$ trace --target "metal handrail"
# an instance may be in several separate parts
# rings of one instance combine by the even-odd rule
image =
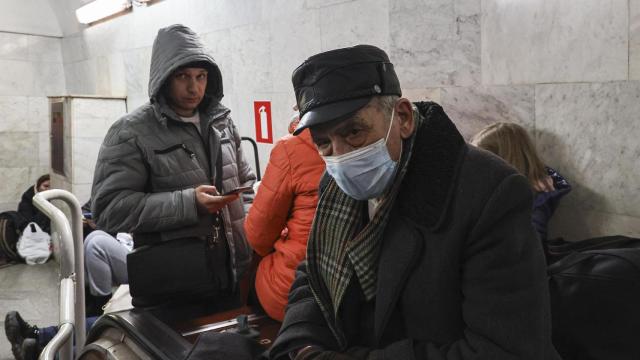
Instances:
[[[257,144],[255,140],[249,137],[241,137],[241,141],[247,141],[252,145],[254,153],[254,157],[255,165],[256,169],[257,181],[261,181],[261,173],[259,159],[258,148]]]
[[[53,360],[59,350],[61,360],[73,359],[72,342],[70,341],[71,334],[75,332],[75,344],[83,347],[86,336],[84,286],[84,258],[82,228],[82,216],[80,204],[73,194],[67,191],[58,189],[53,189],[37,193],[33,199],[34,205],[47,216],[51,219],[52,223],[61,235],[60,254],[61,286],[60,291],[60,319],[58,332],[41,353],[40,359]],[[67,204],[71,212],[71,227],[63,212],[52,204],[49,200],[61,200]]]

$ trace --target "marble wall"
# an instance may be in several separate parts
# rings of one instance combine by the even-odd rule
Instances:
[[[39,176],[49,171],[49,146],[48,95],[59,95],[65,92],[65,82],[60,38],[0,32],[0,112],[3,116],[0,120],[0,185],[0,211],[15,210],[22,194],[29,186],[33,185]]]
[[[90,198],[94,172],[100,146],[105,135],[113,122],[126,113],[125,99],[116,97],[77,97],[56,98],[51,100],[57,102],[63,101],[65,114],[64,131],[64,174],[51,173],[53,187],[67,190],[75,195],[81,205],[87,202]]]
[[[564,174],[574,186],[574,191],[566,197],[553,221],[551,234],[575,240],[589,236],[617,233],[640,236],[640,214],[638,204],[640,189],[639,149],[637,144],[640,82],[640,0],[568,0],[562,1],[454,0],[164,0],[147,7],[135,7],[131,13],[88,27],[63,26],[62,52],[67,90],[71,93],[126,96],[129,111],[148,100],[147,89],[151,46],[158,28],[174,23],[183,23],[197,31],[220,65],[225,89],[224,103],[231,108],[233,117],[243,135],[254,137],[253,100],[272,100],[275,138],[285,134],[294,100],[290,82],[291,71],[310,55],[325,50],[362,43],[375,44],[385,49],[394,63],[406,96],[413,100],[429,99],[441,103],[466,138],[493,121],[515,121],[530,130],[546,162]],[[266,165],[271,145],[259,144],[261,167]],[[24,91],[22,82],[12,86]],[[57,14],[71,13],[57,8]],[[20,50],[2,49],[12,54]]]

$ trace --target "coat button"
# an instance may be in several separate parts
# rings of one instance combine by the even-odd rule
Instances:
[[[373,88],[376,93],[381,93],[381,89],[379,85],[375,84]]]

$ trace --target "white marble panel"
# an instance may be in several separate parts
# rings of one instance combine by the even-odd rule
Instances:
[[[315,6],[309,6],[306,1],[292,0],[261,0],[262,19],[269,19],[274,20],[278,18],[283,19],[290,19],[294,16],[298,16],[301,12],[306,11]],[[286,24],[287,20],[280,20]],[[325,0],[324,2],[329,2]],[[346,0],[349,1],[353,0]]]
[[[574,187],[572,194],[564,201],[576,209],[613,213],[640,217],[640,160],[640,143],[638,139],[640,135],[640,82],[616,82],[596,84],[554,84],[536,86],[536,121],[537,145],[547,163],[562,173]]]
[[[3,186],[0,186],[0,203],[9,203],[13,204],[13,210],[17,209],[17,206],[20,200],[22,193],[26,190],[30,183],[29,174],[29,167],[4,167],[0,169],[0,182]],[[2,160],[3,166],[10,166]],[[0,134],[0,138],[2,138],[3,134]]]
[[[66,93],[66,87],[63,63],[35,62],[32,63],[33,73],[33,92],[29,95],[36,96],[59,96]]]
[[[0,134],[0,163],[4,167],[22,167],[35,166],[39,164],[38,153],[37,151],[39,138],[38,133],[28,132],[4,132]]]
[[[484,84],[548,83],[626,80],[628,72],[628,20],[629,12],[627,0],[576,0],[554,1],[538,0],[526,1],[488,0],[482,2],[482,79]]]
[[[72,94],[79,94],[92,95],[96,94],[97,84],[97,63],[95,58],[78,62],[64,64],[64,73],[67,93]]]
[[[63,62],[62,53],[61,39],[57,38],[38,36],[28,36],[28,44],[29,60],[39,62],[50,62],[61,63]]]
[[[131,112],[135,110],[135,109],[148,102],[149,102],[149,96],[146,94],[128,94],[127,97],[126,104],[126,108],[127,112]]]
[[[496,122],[515,122],[533,130],[535,113],[534,106],[534,86],[495,86],[493,87],[461,87],[443,88],[441,94],[441,104],[448,115],[458,128],[467,141],[480,130],[490,124]]]
[[[27,96],[33,94],[33,88],[34,70],[32,64],[26,61],[4,60],[0,60],[0,81],[0,95],[7,95],[14,96],[23,95]]]
[[[42,168],[49,169],[51,162],[51,140],[49,132],[38,132],[38,165]],[[48,173],[48,170],[44,171]]]
[[[28,60],[28,36],[26,35],[9,33],[0,32],[0,59],[7,60],[21,60],[25,61]]]
[[[629,80],[640,80],[640,0],[629,0],[630,7],[629,26]]]
[[[254,24],[231,29],[230,33],[231,45],[232,63],[233,91],[239,94],[255,92],[270,92],[273,87],[271,53],[270,39],[268,31],[263,30],[269,26],[268,22]]]
[[[67,178],[63,175],[53,172],[50,175],[51,183],[51,187],[57,189],[61,189],[69,191],[71,190],[71,185]]]
[[[91,26],[87,28],[82,32],[82,36],[87,54],[87,58],[91,58],[95,57],[104,56],[130,48],[131,42],[131,18],[128,16],[121,16]]]
[[[92,184],[90,183],[80,183],[78,184],[72,184],[71,186],[71,190],[72,194],[76,197],[81,205],[86,203],[90,198],[91,196],[91,192]]]
[[[73,184],[88,184],[92,183],[96,162],[102,141],[104,136],[99,137],[76,137],[73,141],[73,175],[71,180]]]
[[[466,86],[475,85],[480,82],[480,56],[481,52],[480,21],[480,0],[437,0],[426,2],[404,0],[402,1],[390,1],[389,21],[391,44],[389,56],[396,69],[401,85],[406,88],[421,88],[439,86]]]
[[[303,5],[307,8],[316,8],[325,7],[333,5],[352,2],[356,1],[354,0],[305,0],[304,2],[300,1],[299,2],[305,4]]]
[[[323,51],[362,44],[368,44],[377,46],[387,51],[389,50],[389,31],[390,27],[389,4],[389,0],[358,0],[320,8],[321,45]],[[362,16],[364,12],[367,16]]]
[[[622,235],[634,237],[640,237],[640,217],[629,216],[581,209],[579,206],[572,205],[562,202],[549,224],[549,232],[550,238],[561,237],[569,241],[577,241],[594,237],[617,235]]]
[[[36,183],[38,178],[43,175],[49,173],[49,169],[50,170],[48,166],[37,166],[33,167],[29,167],[29,177],[31,185]]]
[[[108,61],[110,80],[110,95],[115,96],[122,96],[126,95],[127,91],[127,87],[126,70],[124,63],[124,59],[122,53],[115,53],[107,57]]]
[[[80,137],[99,138],[101,142],[107,131],[116,120],[125,115],[126,109],[124,100],[114,99],[100,99],[74,98],[72,102],[73,133],[75,137]]]
[[[0,132],[15,131],[29,131],[28,104],[28,98],[23,96],[0,96],[0,114],[3,114],[0,123]]]
[[[229,30],[221,30],[202,34],[201,39],[206,48],[206,51],[213,57],[221,72],[222,76],[224,93],[226,98],[230,91],[233,91],[233,54],[232,43],[233,41],[230,35],[231,31]]]
[[[28,127],[28,131],[44,132],[49,133],[49,102],[47,97],[41,96],[39,97],[28,97],[28,115],[27,119]]]
[[[193,28],[193,30],[200,34],[241,26],[257,23],[270,18],[263,18],[263,6],[272,6],[260,0],[191,0],[191,6],[186,7],[185,21],[184,24]]]
[[[99,56],[95,58],[96,62],[96,94],[103,95],[111,95],[111,70],[109,64],[109,58],[105,56]]]
[[[402,88],[402,97],[406,98],[413,102],[434,101],[432,102],[441,103],[441,88],[409,89]]]
[[[81,32],[70,36],[63,37],[61,41],[62,53],[64,63],[69,63],[82,61],[88,59],[88,54],[86,42]]]
[[[193,0],[183,0],[179,1],[165,1],[159,2],[148,7],[136,7],[131,15],[125,17],[128,22],[129,36],[129,40],[128,48],[151,47],[159,29],[177,23],[181,23],[189,27],[195,19],[190,16],[201,18],[210,22],[215,22],[224,21],[225,12],[220,16],[215,16],[211,14],[220,14],[216,11],[210,12],[204,12],[202,8],[193,8]],[[201,10],[197,12],[191,12],[198,10]]]
[[[282,21],[282,19],[277,17],[270,21],[271,49],[271,69],[273,73],[273,87],[274,91],[285,92],[292,90],[292,85],[291,78],[293,70],[309,57],[322,51],[320,28],[320,11],[316,10],[307,10],[303,12],[290,16],[287,21]]]
[[[126,51],[122,53],[123,59],[126,83],[126,94],[147,94],[149,79],[151,56],[151,47],[145,47]]]

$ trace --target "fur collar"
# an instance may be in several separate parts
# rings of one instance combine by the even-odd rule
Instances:
[[[449,205],[453,197],[459,169],[467,149],[464,139],[455,126],[445,113],[440,105],[433,102],[419,102],[414,104],[423,121],[418,121],[413,150],[407,173],[403,180],[402,188],[396,200],[397,208],[403,216],[407,217],[416,223],[425,226],[431,231],[435,231],[444,224],[447,216]]]

